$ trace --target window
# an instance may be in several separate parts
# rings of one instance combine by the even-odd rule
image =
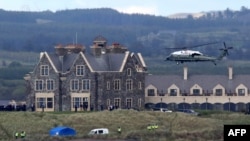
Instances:
[[[35,90],[38,91],[42,91],[43,89],[43,80],[36,80],[35,83]]]
[[[126,100],[126,104],[127,108],[130,108],[128,109],[132,108],[132,99],[131,98],[127,98]]]
[[[198,89],[193,89],[193,95],[195,96],[199,96],[200,94],[200,90]]]
[[[138,83],[138,89],[142,90],[140,89],[142,89],[142,84],[140,80]]]
[[[86,110],[88,109],[89,102],[88,101],[88,97],[83,97],[83,109]]]
[[[132,80],[131,79],[127,79],[126,82],[126,90],[132,90],[133,89]]]
[[[54,80],[50,79],[46,80],[46,88],[49,92],[50,91],[54,90]]]
[[[41,65],[40,70],[40,75],[43,76],[48,76],[49,74],[49,66],[47,65]]]
[[[117,108],[121,107],[120,106],[120,101],[121,103],[120,98],[115,98],[114,101],[114,106]]]
[[[107,81],[107,90],[110,90],[110,81]]]
[[[140,97],[138,100],[138,106],[141,107],[142,107],[142,99]]]
[[[107,99],[107,105],[109,108],[110,104],[111,106],[110,99]]]
[[[222,96],[222,89],[216,89],[215,92],[215,96]]]
[[[128,68],[127,71],[127,76],[131,76],[131,68]]]
[[[82,82],[82,89],[85,91],[89,91],[90,89],[90,80],[88,79],[83,79]]]
[[[238,89],[238,96],[245,96],[245,89]]]
[[[73,108],[78,107],[79,108],[80,107],[82,102],[80,97],[73,97],[72,107],[75,107]]]
[[[79,81],[76,79],[72,80],[71,81],[71,90],[74,91],[78,90],[79,88]]]
[[[148,89],[148,96],[155,96],[155,92],[154,89]]]
[[[53,108],[53,98],[47,98],[47,108]]]
[[[76,68],[76,75],[79,76],[84,76],[85,74],[85,66],[83,65],[77,65]]]
[[[46,98],[40,97],[37,98],[37,103],[36,107],[39,108],[46,108]]]
[[[114,90],[120,90],[120,80],[119,79],[115,79],[114,82]]]
[[[170,96],[177,96],[177,89],[170,89]]]
[[[75,110],[75,107],[80,108],[80,110],[87,110],[89,105],[88,102],[88,97],[72,97],[71,108],[73,110]]]
[[[52,109],[53,107],[53,98],[51,97],[37,97],[36,100],[36,107],[39,108],[47,108],[48,110],[48,108]]]

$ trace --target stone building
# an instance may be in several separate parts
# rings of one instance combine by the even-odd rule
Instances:
[[[146,77],[145,88],[145,106],[148,107],[156,106],[157,107],[167,108],[175,110],[176,109],[192,109],[215,110],[238,111],[250,111],[250,74],[239,74],[233,73],[233,67],[228,67],[228,72],[223,73],[226,75],[216,75],[188,74],[188,68],[184,66],[183,71],[183,75],[149,75]]]
[[[92,47],[90,46],[91,53],[87,53],[85,47],[81,45],[58,45],[55,47],[56,53],[41,52],[39,61],[32,72],[31,72],[24,77],[26,81],[28,97],[27,98],[27,106],[35,107],[35,111],[63,111],[86,110],[98,110],[107,109],[111,106],[118,108],[137,108],[139,109],[144,107],[144,101],[145,97],[144,93],[145,87],[145,77],[147,74],[147,68],[142,56],[140,53],[136,53],[130,52],[124,47],[118,43],[114,43],[110,46],[107,45],[107,41],[103,36],[98,36],[94,39]]]

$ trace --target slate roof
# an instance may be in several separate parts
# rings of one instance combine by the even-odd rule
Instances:
[[[69,70],[76,58],[77,58],[78,54],[70,53],[72,54],[67,54],[63,56],[63,63],[61,63],[59,55],[58,55],[55,53],[51,53],[49,54],[48,54],[53,63],[57,69],[58,71],[65,72]]]
[[[213,88],[217,85],[219,84],[223,86],[226,90],[226,92],[230,92],[234,93],[236,88],[237,87],[241,84],[245,85],[249,90],[250,86],[250,75],[234,75],[232,80],[229,80],[228,76],[224,75],[193,75],[189,76],[186,81],[182,78],[184,77],[180,75],[150,75],[146,76],[146,87],[150,85],[150,84],[154,86],[159,90],[163,90],[163,92],[166,92],[169,87],[174,84],[181,90],[189,93],[190,88],[196,84],[198,84],[204,91],[208,92],[212,92]]]
[[[106,53],[108,54],[103,54],[99,56],[94,56],[90,54],[84,54],[84,55],[92,68],[95,71],[119,71],[123,62],[124,58],[125,60],[126,54],[124,53]],[[60,56],[54,53],[49,53],[51,54],[48,54],[51,60],[58,71],[64,72],[64,73],[68,71],[73,64],[74,62],[80,55],[78,54],[73,53],[64,55],[63,60],[63,64],[60,60]]]
[[[106,53],[108,54],[103,54],[97,57],[94,56],[89,54],[85,54],[85,56],[87,59],[89,63],[92,67],[94,71],[119,71],[119,69],[120,69],[126,54],[124,53]]]

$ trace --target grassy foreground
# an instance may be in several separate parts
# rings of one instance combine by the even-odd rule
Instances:
[[[202,116],[198,117],[176,112],[168,113],[149,111],[119,110],[114,111],[88,112],[43,112],[0,112],[0,140],[14,140],[13,135],[15,131],[26,131],[27,136],[25,140],[30,141],[35,141],[62,140],[62,141],[88,138],[101,139],[103,140],[108,139],[117,140],[115,139],[146,141],[192,141],[209,141],[223,140],[223,124],[250,124],[250,120],[249,115],[245,115],[242,113],[216,112],[212,111],[209,112],[203,111]],[[73,137],[49,137],[49,130],[58,125],[68,126],[75,129],[77,132],[77,136]],[[87,135],[90,130],[94,128],[101,128],[104,127],[110,130],[110,135],[89,136]],[[150,131],[146,128],[148,124],[154,124],[154,123],[158,124],[160,128]],[[122,129],[122,134],[120,135],[116,132],[119,125]]]

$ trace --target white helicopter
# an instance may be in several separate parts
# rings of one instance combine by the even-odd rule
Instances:
[[[175,61],[177,64],[187,62],[209,62],[207,61],[213,62],[216,66],[216,61],[220,60],[224,57],[228,55],[228,51],[229,49],[233,49],[233,47],[227,47],[225,42],[223,42],[224,46],[224,48],[219,49],[222,50],[221,54],[217,57],[205,55],[199,51],[189,50],[186,49],[189,48],[194,48],[207,45],[213,44],[217,44],[220,42],[215,42],[217,43],[211,43],[199,45],[191,47],[183,47],[182,50],[178,51],[176,51],[172,53],[168,56],[166,57],[165,61]],[[169,49],[179,49],[177,48],[166,48]]]

